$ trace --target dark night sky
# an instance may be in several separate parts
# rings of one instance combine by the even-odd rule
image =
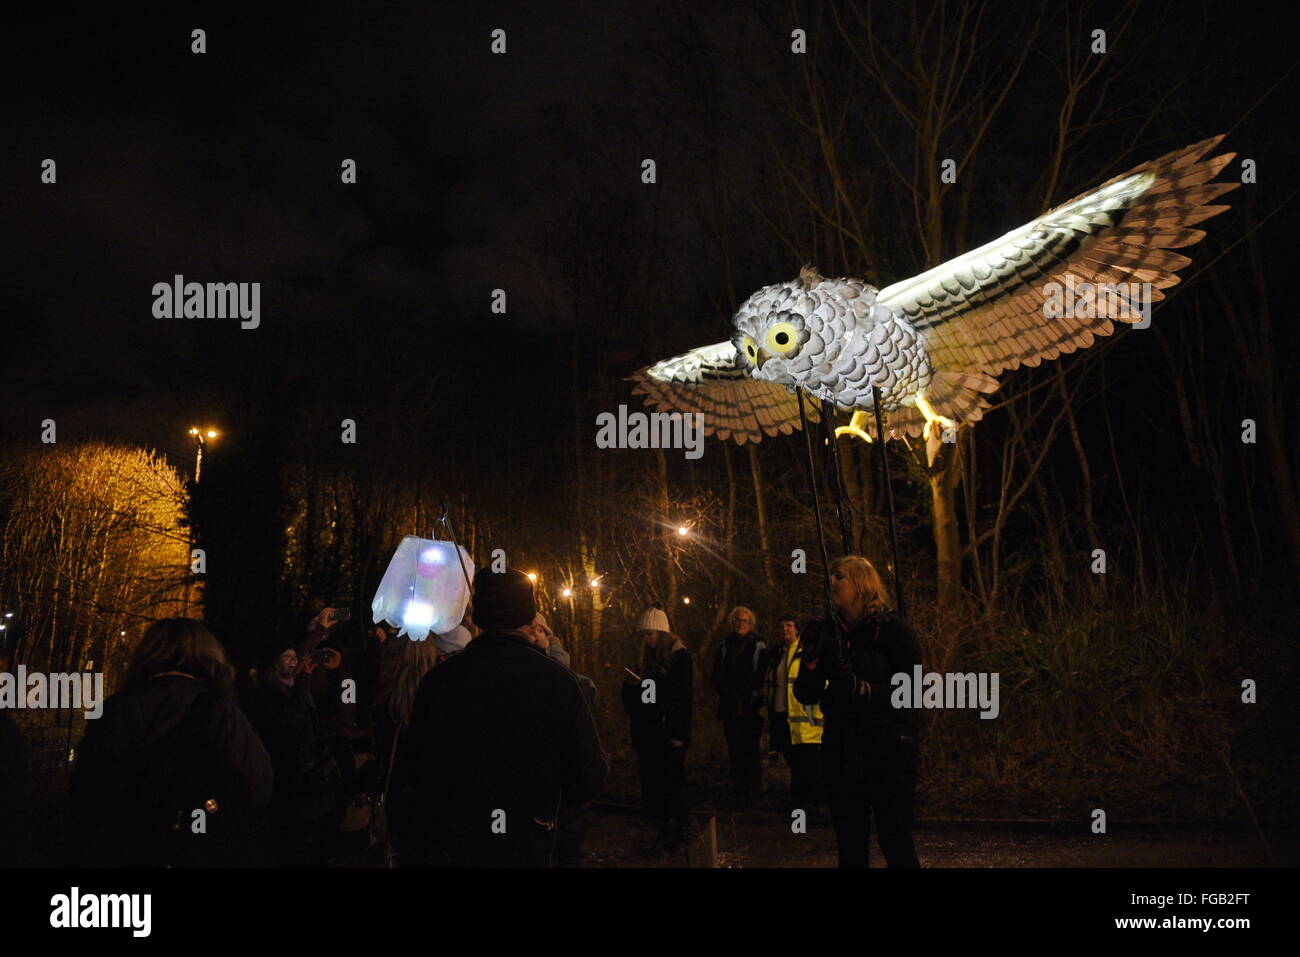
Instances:
[[[199,415],[219,418],[230,367],[271,346],[283,364],[315,379],[350,376],[339,356],[378,338],[399,344],[394,367],[412,375],[408,354],[427,353],[426,370],[468,362],[478,337],[466,326],[494,322],[485,309],[491,288],[507,288],[513,319],[536,327],[554,295],[530,248],[541,193],[536,173],[565,148],[546,135],[546,110],[584,97],[613,69],[615,56],[643,26],[632,11],[593,30],[591,11],[543,12],[529,4],[497,14],[485,4],[412,5],[375,12],[356,8],[306,16],[270,11],[237,23],[206,15],[159,14],[110,28],[74,18],[14,27],[5,47],[17,94],[8,100],[4,179],[6,339],[6,438],[32,432],[33,420],[53,414],[63,426],[175,449],[176,427]],[[263,281],[263,328],[242,333],[233,322],[152,319],[150,286],[179,272],[191,280]],[[59,162],[57,187],[33,185],[40,160],[49,155]],[[487,33],[498,24],[509,30],[510,55],[490,57]],[[197,23],[209,30],[208,55],[190,54],[188,32]],[[361,170],[356,188],[338,183],[340,159],[355,157]],[[370,334],[368,327],[383,323],[388,336]]]

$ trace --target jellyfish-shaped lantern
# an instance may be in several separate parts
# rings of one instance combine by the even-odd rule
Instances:
[[[465,549],[451,542],[407,536],[402,540],[390,562],[372,602],[373,622],[385,621],[413,640],[424,641],[430,633],[444,634],[460,624],[470,597],[470,589],[466,576],[472,581],[476,568]]]

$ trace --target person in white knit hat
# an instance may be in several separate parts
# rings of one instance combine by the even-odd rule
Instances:
[[[684,844],[692,832],[685,793],[686,789],[685,757],[691,734],[693,699],[693,662],[682,641],[671,632],[667,615],[659,605],[648,608],[633,625],[642,645],[637,669],[627,669],[621,698],[630,720],[632,742],[638,753],[643,811],[660,826],[658,849],[671,852]]]

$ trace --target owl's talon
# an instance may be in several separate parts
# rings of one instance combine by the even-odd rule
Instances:
[[[858,437],[869,443],[873,441],[872,437],[861,427],[866,419],[866,413],[860,410],[853,410],[850,425],[836,428],[833,435],[837,438],[847,434]]]
[[[955,421],[945,416],[938,414],[923,395],[917,394],[916,399],[916,405],[926,419],[923,431],[923,436],[928,442],[932,437],[936,424],[942,429],[956,429]]]

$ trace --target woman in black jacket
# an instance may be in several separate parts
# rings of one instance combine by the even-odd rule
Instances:
[[[893,674],[910,674],[920,662],[919,644],[908,622],[888,607],[888,595],[875,568],[863,557],[845,556],[832,563],[830,573],[834,617],[811,627],[805,641],[804,665],[795,681],[794,694],[801,703],[820,704],[825,718],[822,750],[824,779],[834,823],[841,867],[868,867],[870,824],[874,812],[879,843],[890,867],[919,867],[912,836],[912,807],[916,781],[918,726],[916,712],[909,706],[895,708],[891,703]]]
[[[72,785],[76,821],[83,830],[81,844],[87,864],[99,866],[246,866],[270,863],[260,813],[270,801],[273,775],[270,757],[232,695],[234,672],[218,639],[198,620],[176,618],[157,621],[148,628],[134,652],[120,690],[106,701],[101,718],[90,722],[78,750]]]
[[[676,850],[690,837],[691,830],[686,798],[685,757],[691,734],[693,703],[693,662],[682,641],[670,632],[667,616],[660,607],[646,609],[636,625],[636,631],[643,644],[640,662],[636,672],[628,670],[622,690],[623,705],[629,715],[632,741],[638,753],[643,809],[660,826],[660,843],[665,850]]]

